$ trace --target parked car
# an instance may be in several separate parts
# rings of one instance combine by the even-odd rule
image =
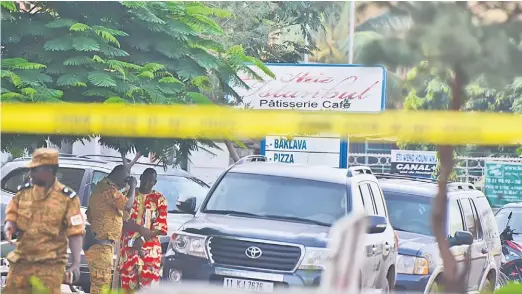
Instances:
[[[192,214],[181,211],[175,205],[178,199],[196,198],[196,206],[200,205],[204,199],[210,187],[202,181],[182,170],[170,168],[165,170],[163,166],[141,163],[137,163],[132,167],[131,174],[137,178],[139,183],[139,177],[146,168],[153,167],[158,172],[157,183],[154,190],[160,191],[166,197],[169,209],[167,220],[170,234],[178,229],[183,223],[192,218]],[[109,174],[116,165],[121,164],[121,158],[116,157],[95,155],[86,156],[60,155],[60,166],[57,176],[60,182],[75,190],[80,198],[83,213],[85,213],[89,198],[94,187],[98,182]],[[5,209],[10,200],[16,193],[17,187],[29,179],[26,164],[32,159],[28,157],[15,159],[2,167],[1,172],[2,176],[1,185],[2,202],[1,207],[1,223],[3,228],[5,214]],[[89,271],[82,253],[81,277],[77,284],[88,292],[90,285]],[[160,239],[164,254],[170,241],[170,236],[162,236]],[[7,253],[2,250],[2,259]]]
[[[392,225],[399,235],[399,245],[397,263],[397,278],[395,290],[400,291],[415,291],[427,293],[436,293],[443,288],[441,281],[443,266],[440,256],[437,243],[433,235],[431,219],[434,199],[437,192],[437,181],[412,178],[406,176],[384,175],[377,175],[389,210],[389,218]],[[448,202],[447,237],[453,252],[457,260],[462,261],[461,257],[470,247],[471,257],[471,265],[468,283],[468,292],[477,292],[483,289],[493,289],[496,284],[502,256],[499,234],[493,213],[484,194],[467,183],[449,183],[448,188]]]
[[[331,225],[351,211],[366,211],[370,216],[371,227],[366,238],[365,251],[367,255],[367,261],[361,273],[361,286],[368,288],[378,288],[388,292],[395,282],[395,271],[396,249],[394,232],[387,220],[387,209],[377,180],[368,167],[355,167],[347,170],[325,167],[315,167],[264,162],[260,160],[246,161],[228,168],[215,183],[200,208],[196,209],[193,197],[179,203],[179,209],[196,214],[194,218],[185,223],[180,230],[173,235],[166,254],[163,277],[171,282],[200,281],[219,284],[223,287],[267,292],[291,286],[318,286],[328,253],[326,249]]]

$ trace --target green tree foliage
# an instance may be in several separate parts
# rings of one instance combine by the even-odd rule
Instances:
[[[322,30],[321,18],[329,3],[313,1],[299,1],[295,2],[281,1],[260,1],[256,2],[246,1],[221,1],[205,3],[210,6],[234,12],[233,16],[218,20],[226,34],[214,37],[227,48],[238,44],[242,44],[247,55],[255,57],[265,62],[276,63],[294,63],[302,60],[304,54],[310,54],[316,47],[312,45],[306,45],[304,41],[305,37],[310,38],[311,31]]]
[[[368,63],[383,62],[388,68],[403,67],[410,68],[406,81],[401,86],[406,95],[404,107],[408,110],[450,109],[452,89],[456,89],[463,94],[461,110],[472,111],[486,111],[519,112],[521,103],[520,78],[522,74],[522,41],[519,33],[522,29],[522,23],[518,17],[522,8],[518,8],[516,3],[499,4],[486,2],[477,4],[465,3],[423,3],[401,2],[387,13],[398,15],[408,15],[415,24],[401,34],[386,34],[364,44],[358,58]],[[495,147],[481,148],[474,146],[465,146],[458,149],[459,154],[479,152],[483,155],[501,153],[513,153],[515,148]],[[436,146],[427,146],[402,142],[398,144],[403,148],[423,150],[434,150]],[[505,17],[491,17],[487,15],[498,15],[504,13]],[[458,71],[458,86],[455,78]]]
[[[452,82],[456,67],[459,67],[460,73],[464,79],[461,84],[465,86],[481,77],[487,82],[487,86],[495,88],[502,87],[511,82],[514,76],[521,72],[522,66],[520,44],[522,38],[519,33],[522,25],[517,16],[496,22],[483,20],[469,8],[467,2],[432,2],[428,3],[412,2],[402,2],[394,9],[409,14],[413,22],[412,27],[402,35],[389,35],[382,39],[376,40],[367,44],[364,60],[369,63],[380,62],[392,66],[405,66],[413,67],[417,66],[422,62],[427,62],[429,68],[437,70],[439,78]]]
[[[429,68],[427,62],[422,62],[407,73],[408,79],[403,85],[404,89],[408,91],[404,105],[405,110],[447,110],[449,106],[451,90],[448,82],[440,78],[437,71],[433,68]],[[521,77],[517,77],[503,88],[498,89],[485,87],[486,82],[482,76],[473,82],[468,84],[464,89],[464,93],[467,98],[465,104],[460,107],[462,111],[514,112],[521,112],[516,108],[522,99]],[[482,147],[473,145],[457,147],[457,154],[464,155],[495,156],[498,154],[514,154],[517,147],[509,146],[490,146]],[[416,150],[436,150],[436,145],[411,144],[407,142],[399,142],[399,147],[403,149]]]
[[[240,48],[235,44],[241,44],[244,49],[241,53],[269,63],[294,63],[302,60],[304,54],[310,54],[315,47],[306,45],[304,41],[305,37],[309,37],[312,30],[320,29],[321,23],[321,15],[326,5],[322,2],[307,1],[289,2],[261,1],[257,2],[235,1],[205,2],[210,7],[222,10],[233,11],[233,15],[224,18],[214,17],[215,21],[221,24],[225,34],[211,36],[211,38],[229,50],[236,50]],[[236,99],[232,100],[226,99],[227,95],[215,79],[210,79],[203,92],[211,100],[206,103],[229,104],[235,104],[241,101]],[[246,148],[244,143],[236,139],[224,140],[232,159],[236,161],[240,158],[234,145]],[[291,38],[280,38],[283,36],[287,37],[290,33]],[[251,60],[254,65],[255,60]]]
[[[366,47],[368,43],[376,40],[383,39],[386,34],[400,34],[411,26],[411,20],[409,15],[401,11],[397,11],[391,3],[383,2],[356,2],[355,7],[356,11],[355,18],[354,51],[354,57],[353,62],[357,64],[368,64],[365,59]],[[326,8],[321,20],[324,30],[317,30],[312,33],[312,42],[317,48],[310,60],[314,62],[338,64],[345,64],[349,62],[350,46],[350,13],[351,7],[350,2],[343,1],[333,2]],[[400,73],[403,68],[387,66],[388,73],[387,86],[387,109],[395,108],[402,104],[403,98],[402,92],[400,87],[401,81]],[[382,11],[376,15],[376,11]]]
[[[243,70],[256,78],[260,78],[247,65],[252,63],[271,76],[270,71],[257,59],[246,54],[240,45],[226,49],[213,38],[223,35],[224,31],[215,19],[232,17],[231,13],[226,10],[207,6],[197,2],[26,2],[27,10],[12,2],[2,2],[2,79],[1,102],[77,102],[151,104],[194,104],[207,103],[208,99],[200,92],[208,86],[210,78],[226,94],[240,99],[232,86],[247,87],[235,73]],[[144,155],[152,151],[159,156],[167,150],[176,153],[181,141],[163,140],[145,140],[126,138],[101,138],[100,143],[118,150],[123,154],[132,151],[137,151]],[[18,147],[26,147],[26,141],[43,143],[47,139],[59,144],[63,138],[59,136],[24,136],[3,134],[2,150]],[[189,152],[198,148],[198,141],[185,139],[184,143],[190,142]],[[212,141],[199,141],[199,146],[217,147]]]

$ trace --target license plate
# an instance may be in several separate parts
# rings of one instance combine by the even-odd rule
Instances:
[[[237,289],[250,291],[257,292],[273,292],[273,283],[267,282],[254,281],[241,279],[228,278],[224,278],[224,288],[233,289]]]

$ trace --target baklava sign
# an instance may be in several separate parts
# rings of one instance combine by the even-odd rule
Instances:
[[[267,64],[268,68],[274,73],[275,78],[271,78],[255,66],[250,68],[264,79],[260,81],[245,73],[240,74],[240,79],[248,85],[249,89],[234,87],[237,93],[242,97],[244,105],[248,108],[270,110],[298,110],[315,111],[324,110],[348,112],[380,112],[384,110],[385,106],[386,72],[384,68],[379,66],[337,65],[311,64]]]

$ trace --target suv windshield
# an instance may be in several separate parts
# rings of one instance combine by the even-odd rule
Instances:
[[[154,189],[162,193],[166,197],[169,209],[169,212],[178,212],[176,205],[176,200],[183,200],[192,197],[196,197],[198,207],[201,204],[207,193],[209,189],[206,185],[190,178],[178,176],[166,175],[157,175],[157,182]]]
[[[509,223],[510,228],[515,231],[513,232],[521,235],[522,231],[522,208],[503,208],[505,209],[500,209],[495,216],[497,221],[498,229],[498,230],[502,232],[505,228],[508,220],[508,217],[511,212],[513,213],[511,219]]]
[[[393,228],[399,231],[404,231],[426,235],[432,235],[431,217],[432,213],[432,198],[409,194],[400,193],[387,191],[383,191],[388,209],[389,218]]]
[[[263,175],[234,173],[227,174],[218,185],[208,201],[203,212],[227,214],[242,216],[284,220],[329,226],[346,213],[347,209],[347,198],[345,185],[311,180]]]

